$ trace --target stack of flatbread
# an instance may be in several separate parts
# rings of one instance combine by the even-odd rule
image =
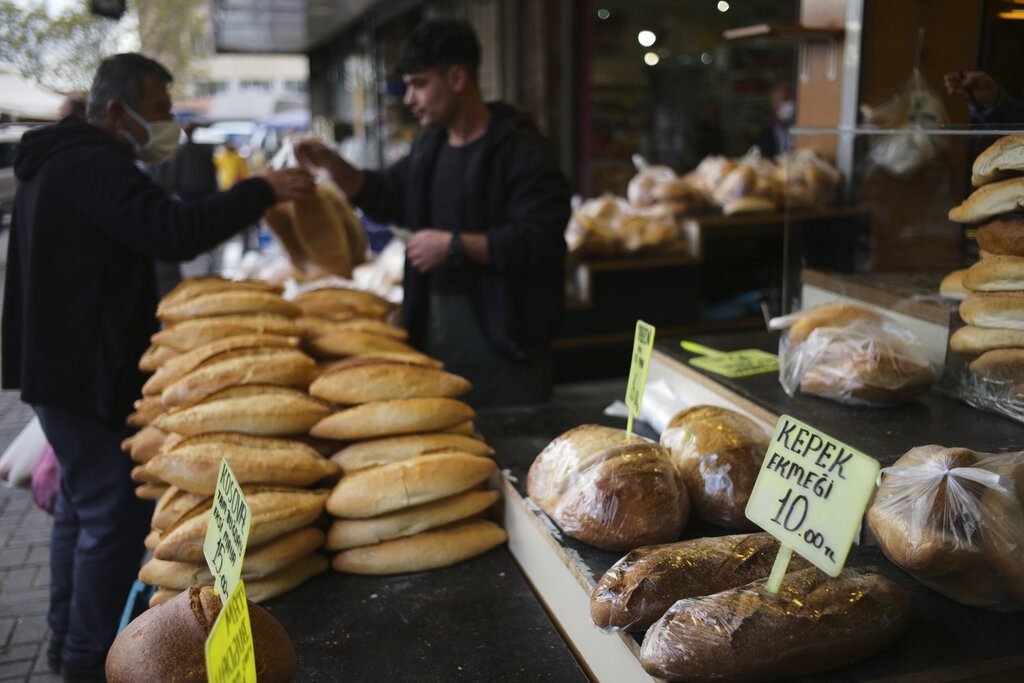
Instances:
[[[969,363],[970,371],[981,380],[1014,387],[1012,394],[1024,394],[1024,213],[1024,135],[1009,135],[1001,138],[976,158],[972,170],[972,184],[977,188],[963,203],[949,211],[950,220],[963,223],[984,223],[977,229],[977,239],[983,258],[964,272],[962,277],[963,293],[959,311],[966,325],[952,333],[949,343],[951,351],[978,356]]]
[[[328,531],[326,549],[338,551],[331,564],[338,571],[365,574],[391,574],[427,570],[460,562],[505,542],[506,536],[503,529],[479,516],[497,500],[498,494],[482,487],[495,470],[492,449],[476,435],[472,425],[473,409],[456,399],[471,389],[468,380],[444,371],[439,364],[389,358],[356,357],[334,364],[310,385],[310,394],[337,407],[310,430],[314,437],[346,442],[331,458],[344,472],[328,498],[327,511],[337,518]]]

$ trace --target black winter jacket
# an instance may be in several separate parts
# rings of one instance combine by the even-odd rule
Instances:
[[[262,178],[241,182],[229,191],[188,205],[172,200],[144,174],[109,134],[94,126],[70,117],[60,123],[28,132],[16,150],[14,166],[19,185],[14,205],[8,255],[2,322],[2,387],[20,388],[23,402],[52,405],[95,416],[113,425],[121,424],[140,394],[144,378],[136,366],[157,326],[154,317],[156,302],[153,259],[184,260],[206,251],[252,222],[274,201],[272,189]]]
[[[524,348],[548,344],[562,318],[566,245],[563,233],[570,214],[570,186],[559,169],[553,148],[542,137],[531,120],[505,103],[488,104],[492,114],[478,168],[471,169],[466,178],[452,180],[469,182],[468,224],[487,229],[490,265],[466,268],[472,308],[488,340],[498,351],[511,356],[522,356]],[[383,223],[395,223],[415,231],[427,227],[431,181],[437,152],[448,137],[444,128],[427,129],[413,143],[411,153],[386,171],[367,172],[363,189],[353,201],[374,220]],[[405,263],[403,318],[414,344],[422,347],[429,317],[429,288],[426,277]]]

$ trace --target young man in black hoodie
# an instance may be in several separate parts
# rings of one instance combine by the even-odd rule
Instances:
[[[51,545],[50,664],[69,680],[103,680],[103,665],[131,585],[139,567],[153,506],[134,497],[130,461],[119,449],[120,441],[131,433],[124,423],[145,380],[136,365],[156,328],[154,258],[183,261],[209,249],[256,220],[277,201],[311,196],[312,180],[303,170],[281,171],[240,183],[229,191],[190,204],[173,201],[136,166],[136,159],[156,164],[174,154],[181,131],[173,120],[167,86],[172,76],[159,64],[139,54],[120,54],[102,61],[88,98],[87,121],[72,117],[24,135],[13,160],[19,183],[12,216],[2,321],[2,387],[21,390],[22,401],[32,404],[61,465],[61,490],[56,504]]]
[[[308,139],[297,146],[298,157],[309,165],[327,168],[336,182],[368,216],[379,223],[396,223],[413,230],[406,249],[403,317],[414,344],[473,382],[475,388],[466,399],[475,406],[545,401],[551,390],[550,340],[562,316],[565,250],[564,231],[570,212],[570,189],[551,149],[528,118],[505,103],[484,103],[476,80],[481,48],[469,24],[453,20],[432,20],[420,24],[403,44],[397,69],[406,83],[405,103],[426,129],[414,142],[409,155],[384,172],[355,170],[327,147]]]

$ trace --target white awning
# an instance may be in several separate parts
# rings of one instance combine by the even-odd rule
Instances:
[[[9,64],[0,63],[0,113],[19,118],[50,120],[55,120],[60,106],[63,101],[63,96],[40,86],[20,76],[16,68]]]

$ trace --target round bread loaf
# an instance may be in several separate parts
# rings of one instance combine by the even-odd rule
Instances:
[[[864,403],[874,405],[898,405],[928,391],[935,379],[935,370],[927,360],[901,354],[882,348],[868,348],[824,358],[806,371],[800,381],[800,390],[804,393],[836,398],[853,403]]]
[[[980,248],[993,255],[1008,255],[1024,257],[1024,215],[1018,214],[1008,214],[991,221],[980,227],[976,233],[976,238]]]
[[[975,160],[972,166],[972,184],[976,187],[995,181],[1015,171],[1024,171],[1024,134],[1002,136],[981,153]]]
[[[1007,349],[1024,347],[1024,330],[1005,328],[989,328],[973,326],[964,326],[954,331],[949,340],[949,346],[952,351],[959,353],[979,354],[994,349]]]
[[[959,269],[953,271],[944,277],[940,284],[939,293],[944,297],[960,300],[964,299],[967,295],[968,291],[964,285],[964,278],[968,269]]]
[[[702,405],[685,409],[674,416],[663,431],[661,442],[670,451],[672,459],[685,485],[695,513],[702,520],[725,528],[751,531],[757,527],[746,518],[744,510],[769,444],[769,435],[750,418],[729,409],[716,406]]]
[[[207,680],[205,661],[205,642],[221,609],[221,602],[210,587],[192,587],[167,602],[140,615],[118,634],[107,656],[105,671],[109,683],[147,683],[170,680],[203,683]],[[287,633],[271,615],[251,601],[247,601],[251,626],[257,677],[262,683],[285,683],[294,679],[296,668],[295,652]]]
[[[964,285],[968,290],[977,291],[1015,291],[1024,290],[1024,257],[1004,255],[995,255],[981,260],[970,267],[964,278]]]
[[[1018,177],[987,184],[976,190],[958,206],[951,209],[948,214],[948,220],[959,223],[976,223],[984,221],[1001,214],[1019,211],[1024,207],[1024,177]]]
[[[976,375],[984,378],[999,381],[1012,381],[1017,384],[1024,383],[1024,348],[1019,349],[997,349],[985,352],[969,364],[970,371]]]
[[[1018,329],[1024,330],[1024,291],[993,291],[985,292],[978,291],[969,293],[959,306],[959,312],[962,319],[969,324],[980,327],[995,328]]]
[[[801,312],[799,319],[790,327],[788,334],[789,342],[803,342],[816,329],[823,327],[844,327],[857,320],[864,319],[880,320],[881,316],[876,312],[862,307],[844,303],[832,303],[814,307]]]
[[[689,514],[689,502],[686,490],[665,448],[643,437],[627,435],[623,430],[595,425],[583,425],[567,432],[552,441],[537,457],[529,469],[527,487],[530,498],[553,519],[565,533],[593,546],[610,551],[630,550],[639,546],[672,541],[681,533]]]

